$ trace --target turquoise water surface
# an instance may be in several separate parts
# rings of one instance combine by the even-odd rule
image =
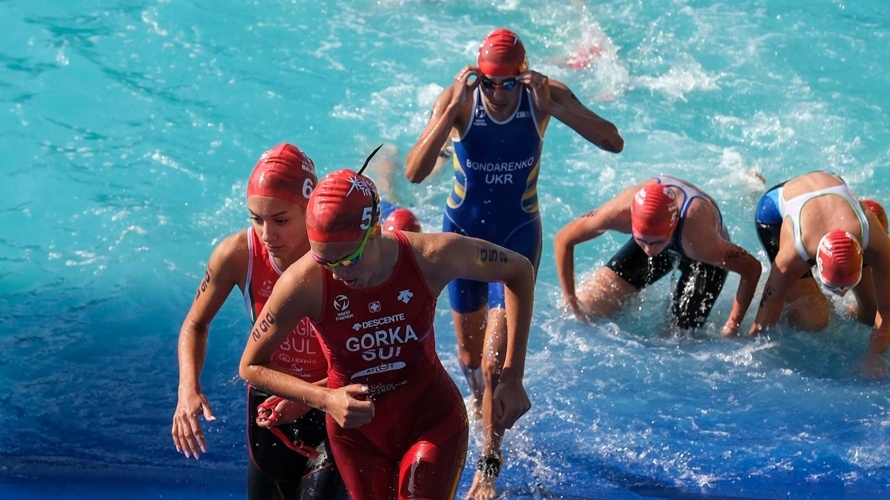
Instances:
[[[766,187],[812,169],[831,169],[843,175],[857,194],[890,204],[890,13],[884,0],[603,1],[599,2],[366,0],[218,2],[155,0],[57,2],[7,0],[0,7],[0,297],[0,498],[243,498],[245,390],[236,368],[250,326],[239,297],[232,297],[214,322],[202,383],[219,420],[206,426],[210,450],[197,462],[176,454],[169,435],[177,387],[176,338],[211,250],[223,237],[248,225],[244,183],[260,152],[282,141],[295,142],[311,155],[322,173],[358,165],[381,142],[395,144],[402,158],[424,127],[433,99],[474,56],[480,40],[494,27],[508,26],[522,35],[533,68],[567,84],[590,108],[616,124],[627,142],[620,156],[600,151],[554,120],[547,134],[539,189],[545,239],[525,383],[535,407],[506,435],[502,498],[882,498],[890,494],[890,382],[865,382],[855,374],[870,329],[839,318],[823,334],[807,335],[780,328],[765,339],[728,341],[719,338],[738,280],[732,275],[704,330],[687,339],[663,335],[671,279],[649,287],[624,315],[585,326],[565,315],[553,263],[552,236],[565,224],[635,182],[662,173],[685,177],[717,197],[734,239],[768,265],[753,229],[753,208]],[[416,209],[427,230],[438,230],[449,180],[445,174],[416,186],[398,177],[399,201]],[[625,242],[626,235],[606,235],[576,250],[576,267],[582,275],[599,266]],[[446,298],[441,300],[436,324],[440,356],[464,392]],[[480,442],[474,432],[460,494],[468,490]],[[586,68],[572,69],[565,61],[589,46],[599,53]]]

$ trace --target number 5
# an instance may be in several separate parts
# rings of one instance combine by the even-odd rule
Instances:
[[[365,207],[363,213],[362,218],[362,222],[364,222],[360,225],[360,229],[367,230],[370,225],[372,221],[372,213],[373,207]]]

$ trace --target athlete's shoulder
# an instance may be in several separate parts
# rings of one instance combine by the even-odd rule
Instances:
[[[719,224],[715,224],[720,221],[720,212],[715,200],[699,196],[695,196],[690,201],[685,212],[686,225],[695,227],[696,232],[709,234],[720,233],[721,229]],[[709,195],[703,193],[705,197]]]
[[[248,230],[244,230],[231,234],[218,243],[213,252],[214,255],[225,260],[246,258],[249,252],[248,235]]]
[[[408,244],[422,268],[427,264],[434,266],[451,265],[456,256],[455,252],[471,241],[473,239],[458,234],[449,232],[437,233],[414,233],[402,232]]]
[[[209,275],[222,287],[235,286],[233,285],[243,286],[249,260],[249,253],[247,243],[247,231],[241,231],[225,237],[214,249],[207,265]]]
[[[567,85],[561,81],[548,77],[548,82],[552,90],[554,88],[561,90],[571,92],[571,91]]]

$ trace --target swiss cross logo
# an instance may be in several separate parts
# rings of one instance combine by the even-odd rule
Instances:
[[[381,309],[381,305],[379,301],[374,301],[368,304],[368,306],[369,312],[374,313],[378,313]]]

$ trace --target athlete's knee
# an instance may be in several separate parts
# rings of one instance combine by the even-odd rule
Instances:
[[[789,292],[786,301],[786,319],[789,325],[794,329],[802,331],[821,331],[827,327],[831,318],[831,305],[813,278],[799,280]]]
[[[636,289],[613,270],[607,267],[603,267],[578,287],[576,294],[583,311],[590,317],[608,317],[618,312],[624,305],[629,297],[637,293]]]
[[[493,387],[499,379],[501,368],[501,364],[497,356],[485,356],[482,361],[481,368],[482,376],[486,386]]]
[[[483,349],[487,322],[486,317],[488,312],[483,308],[470,313],[460,313],[453,310],[453,317],[458,345],[458,355],[460,363],[464,366],[475,369],[481,366]]]
[[[482,357],[477,353],[461,348],[458,353],[458,359],[461,366],[470,370],[477,370],[481,369]]]
[[[817,304],[799,303],[791,305],[788,310],[787,317],[788,324],[795,330],[813,332],[824,330],[828,325],[830,321],[830,310],[826,307],[822,307]]]

